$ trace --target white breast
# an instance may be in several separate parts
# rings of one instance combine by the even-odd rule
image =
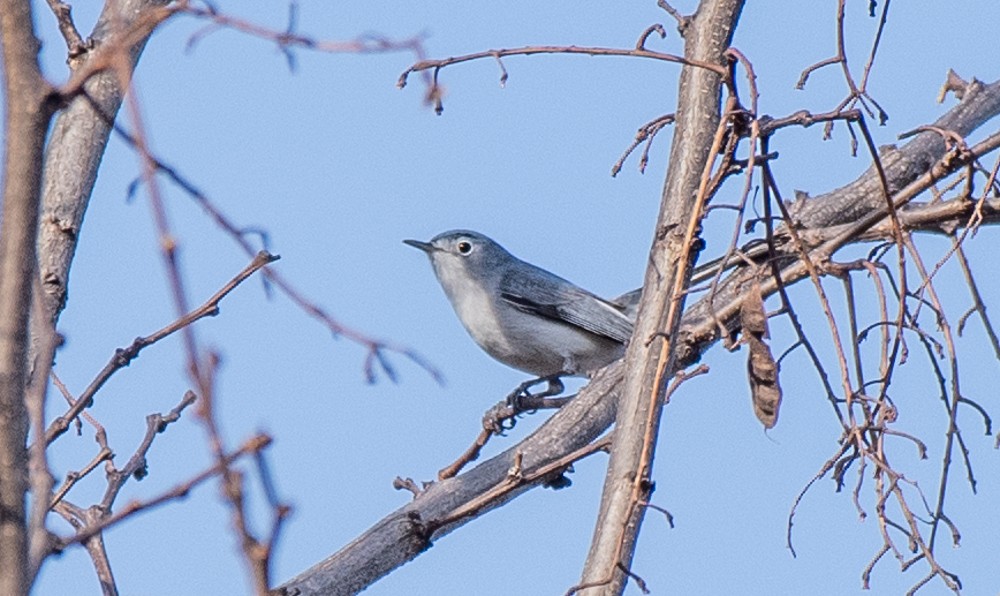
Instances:
[[[461,271],[455,271],[450,267],[440,267],[437,272],[447,296],[463,325],[478,345],[495,357],[498,351],[511,349],[502,333],[498,332],[501,328],[497,313],[488,290],[481,285],[474,283]]]

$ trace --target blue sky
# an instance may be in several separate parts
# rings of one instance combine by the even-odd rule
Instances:
[[[641,124],[674,109],[678,66],[638,59],[555,56],[509,57],[505,89],[491,60],[450,67],[440,73],[447,92],[441,117],[423,105],[419,77],[401,92],[395,79],[415,58],[409,54],[333,55],[297,51],[294,73],[274,45],[230,31],[214,32],[188,51],[187,40],[205,23],[178,17],[153,36],[135,79],[153,149],[239,224],[266,228],[282,275],[344,323],[371,335],[414,348],[444,372],[444,387],[403,357],[391,357],[401,380],[364,383],[363,349],[326,331],[279,294],[270,299],[253,279],[223,301],[221,314],[196,326],[200,345],[222,353],[218,403],[230,447],[260,429],[276,438],[269,456],[281,496],[295,507],[273,561],[276,580],[287,579],[334,551],[410,497],[390,487],[395,475],[429,480],[477,435],[481,413],[525,378],[481,353],[461,328],[422,255],[400,241],[467,227],[488,234],[514,253],[602,295],[613,296],[639,285],[644,269],[669,149],[669,130],[655,142],[646,175],[630,160],[615,179],[608,173]],[[860,573],[882,543],[872,515],[861,523],[848,492],[834,493],[832,481],[822,479],[802,501],[794,525],[797,559],[785,547],[786,520],[794,498],[837,447],[839,428],[805,355],[792,355],[782,368],[785,399],[777,427],[765,435],[750,408],[742,353],[730,354],[717,345],[705,359],[712,372],[685,385],[666,409],[655,472],[655,502],[675,515],[676,529],[648,515],[633,568],[656,594],[842,594],[860,591]],[[117,348],[164,325],[174,317],[145,194],[127,197],[139,161],[121,141],[112,139],[84,226],[60,329],[67,338],[55,369],[75,394],[82,390]],[[593,528],[606,462],[602,455],[578,464],[568,491],[535,490],[439,541],[428,552],[371,588],[367,593],[560,594],[577,581]],[[630,47],[647,25],[662,21],[671,35],[649,46],[673,53],[682,51],[669,17],[653,2],[390,3],[299,1],[299,31],[319,39],[349,39],[368,31],[399,39],[423,33],[429,58],[532,43]],[[872,127],[879,145],[940,115],[949,106],[933,102],[948,69],[989,81],[996,80],[995,30],[1000,4],[982,0],[940,5],[894,4],[869,89],[890,115],[887,127]],[[106,540],[120,589],[127,594],[245,593],[249,589],[216,485],[108,531]],[[804,92],[792,89],[803,67],[834,54],[834,1],[749,3],[734,41],[757,68],[761,112],[779,117],[800,109],[830,111],[846,93],[837,67],[816,72]],[[975,417],[962,415],[981,493],[973,497],[958,466],[949,487],[950,516],[963,532],[962,547],[938,544],[941,561],[964,579],[968,594],[993,593],[1000,584],[995,545],[1000,524],[997,456]],[[188,387],[179,340],[154,345],[106,385],[93,408],[122,464],[142,437],[145,414],[171,410]],[[200,303],[247,263],[247,257],[178,189],[164,185],[192,305]],[[772,141],[781,192],[818,194],[853,180],[871,161],[851,156],[844,128],[823,143],[819,127],[785,130]],[[932,456],[922,462],[907,445],[896,444],[893,462],[930,495],[935,495],[944,418],[923,356],[914,349],[895,386],[901,429],[926,439]],[[202,429],[189,415],[160,436],[149,455],[150,477],[128,485],[118,504],[159,494],[210,464]],[[35,594],[100,593],[86,554],[78,547],[46,563]],[[996,362],[981,349],[984,334],[973,324],[960,342],[966,394],[994,407]],[[876,26],[864,2],[848,5],[848,57],[860,72]],[[60,439],[51,459],[57,478],[87,463],[97,449],[87,432]],[[45,43],[45,70],[53,81],[65,79],[64,48],[44,3],[36,2],[36,22]],[[288,6],[277,2],[225,2],[221,9],[281,30]],[[899,594],[923,576],[923,566],[902,575],[888,558],[876,568],[871,594]],[[969,305],[954,264],[942,273],[941,288],[955,318]],[[720,216],[707,225],[705,258],[724,252],[731,222]],[[823,349],[824,330],[814,293],[803,285],[794,292]],[[984,230],[971,245],[973,264],[988,272],[993,230]],[[104,482],[98,473],[75,489],[70,499],[83,506],[98,499]],[[545,418],[540,413],[491,446],[490,454],[513,443]],[[97,9],[80,2],[73,7],[80,30],[89,31]],[[787,323],[775,320],[773,346],[778,354],[792,342]],[[946,241],[930,238],[922,243],[931,264],[947,251]],[[988,300],[1000,297],[1000,286],[988,276],[981,281]],[[724,188],[717,201],[737,201],[741,182]],[[870,477],[863,504],[873,514]],[[831,281],[827,288],[839,303],[843,292]],[[920,593],[945,593],[937,581]],[[50,415],[63,411],[53,398]]]

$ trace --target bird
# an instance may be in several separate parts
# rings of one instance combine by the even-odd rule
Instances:
[[[639,293],[632,291],[617,299],[606,300],[542,268],[517,258],[492,239],[478,232],[458,229],[444,232],[427,241],[407,240],[402,242],[427,253],[436,276],[460,321],[475,343],[494,359],[515,369],[537,376],[537,381],[550,380],[550,389],[562,390],[558,378],[565,376],[586,376],[622,357],[634,326],[634,309]]]

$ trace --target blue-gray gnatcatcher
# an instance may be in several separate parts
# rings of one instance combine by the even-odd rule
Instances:
[[[403,240],[407,244],[423,251],[429,256],[436,275],[461,322],[477,344],[495,359],[512,367],[555,382],[549,388],[561,387],[556,378],[562,376],[584,376],[623,357],[625,343],[632,334],[634,311],[639,292],[631,292],[615,300],[605,300],[552,273],[517,258],[486,236],[469,230],[453,230],[437,235],[428,242]]]

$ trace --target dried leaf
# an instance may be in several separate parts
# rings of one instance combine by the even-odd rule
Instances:
[[[748,376],[754,413],[767,430],[776,425],[782,394],[778,381],[779,369],[770,349],[764,339],[768,337],[767,318],[759,284],[756,280],[747,294],[741,307],[740,318],[744,339],[748,347],[748,358],[747,362]]]
[[[744,298],[740,312],[740,321],[743,332],[746,337],[752,335],[762,338],[768,338],[767,318],[760,287],[759,282],[755,279]]]
[[[778,379],[778,366],[772,355],[769,347],[761,340],[751,336],[749,341],[748,370],[748,375],[754,412],[766,429],[774,428],[777,420],[782,394]]]

